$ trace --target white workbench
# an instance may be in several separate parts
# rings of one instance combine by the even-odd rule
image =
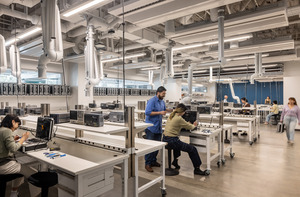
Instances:
[[[248,129],[249,133],[248,134],[248,140],[250,145],[252,145],[257,139],[260,134],[259,133],[259,122],[260,116],[247,115],[247,117],[232,116],[228,116],[224,115],[224,121],[243,122],[249,123],[248,124]],[[200,114],[199,117],[201,121],[201,119],[203,120],[212,119],[210,118],[216,119],[216,116],[213,116],[209,114]]]

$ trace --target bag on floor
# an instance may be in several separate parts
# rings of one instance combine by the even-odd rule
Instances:
[[[284,127],[285,127],[284,123],[281,123],[281,122],[277,124],[277,132],[283,133],[284,131]]]

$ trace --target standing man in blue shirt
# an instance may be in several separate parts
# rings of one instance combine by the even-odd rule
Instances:
[[[146,118],[146,123],[151,123],[154,125],[149,127],[145,130],[147,139],[151,140],[160,141],[161,141],[162,133],[162,116],[166,114],[166,108],[165,103],[163,100],[166,94],[166,89],[162,86],[161,86],[157,89],[156,94],[157,95],[153,97],[149,100],[148,100],[145,112]],[[145,169],[149,172],[153,172],[152,166],[153,167],[160,167],[160,165],[157,161],[157,157],[158,151],[156,151],[145,155]]]

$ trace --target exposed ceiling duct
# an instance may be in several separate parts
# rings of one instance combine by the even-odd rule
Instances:
[[[147,27],[166,22],[166,21],[182,17],[203,11],[233,3],[239,2],[242,0],[191,0],[187,1],[179,0],[171,0],[167,1],[157,1],[157,4],[152,5],[143,7],[145,8],[137,9],[138,8],[133,9],[125,15],[125,20],[128,21],[141,28]],[[119,5],[118,7],[113,7],[108,10],[109,13],[118,16],[121,12]],[[134,3],[136,1],[129,1]],[[130,7],[130,4],[126,5]]]
[[[7,58],[6,54],[5,41],[4,37],[0,34],[0,74],[4,73],[7,69]]]
[[[40,0],[0,0],[0,4],[2,4],[8,6],[12,4],[13,3],[19,4],[27,7],[31,8],[37,4],[40,3]]]
[[[225,20],[225,37],[233,36],[242,34],[280,27],[288,26],[288,21],[286,15],[286,7],[282,6],[280,7],[271,9],[252,12],[239,17],[234,18]],[[217,39],[218,35],[218,25],[215,23],[206,24],[200,23],[195,23],[193,24],[179,27],[175,29],[175,34],[169,36],[175,41],[184,44],[188,44],[196,42],[206,41],[212,39]]]

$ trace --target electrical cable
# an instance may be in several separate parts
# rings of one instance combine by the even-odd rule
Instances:
[[[64,58],[62,58],[62,63],[63,77],[63,86],[66,91],[66,84],[65,69],[64,62]],[[67,112],[69,112],[68,96],[68,95],[67,91],[66,93],[66,102]]]

